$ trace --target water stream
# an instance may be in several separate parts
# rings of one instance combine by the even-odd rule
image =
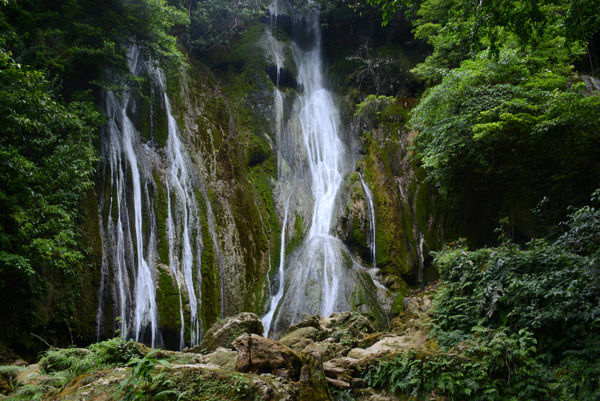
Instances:
[[[370,228],[370,233],[369,242],[371,253],[372,265],[375,269],[377,265],[376,260],[376,237],[375,214],[372,194],[368,187],[364,181],[362,175],[358,172],[363,190],[363,191],[367,199],[368,204]]]
[[[344,177],[354,169],[354,163],[340,132],[342,124],[333,94],[327,89],[323,66],[319,17],[313,13],[292,16],[294,37],[291,48],[297,71],[297,79],[299,90],[288,121],[284,122],[285,129],[292,137],[301,138],[302,149],[294,149],[299,155],[293,156],[294,177],[306,175],[311,193],[310,225],[300,246],[284,259],[285,238],[282,233],[282,251],[277,294],[271,300],[270,308],[263,318],[265,334],[274,335],[283,328],[295,323],[307,314],[317,314],[325,316],[352,308],[352,301],[357,292],[369,290],[358,288],[365,282],[358,277],[364,270],[354,259],[343,242],[332,234],[340,203],[339,194]],[[291,205],[286,204],[283,231],[285,232],[288,222],[288,210],[294,210],[298,214],[303,205],[295,195]],[[281,92],[277,89],[274,95],[276,122],[281,118]],[[271,34],[268,34],[278,70],[282,67]],[[370,203],[372,229],[374,229],[374,213],[370,193],[366,188],[365,193]],[[296,194],[301,193],[307,186],[301,188],[294,184]],[[273,6],[270,11],[285,10],[280,6]],[[372,249],[374,262],[374,236],[373,234]],[[289,179],[290,174],[286,174],[281,180]],[[277,22],[277,15],[270,20]]]
[[[174,280],[178,290],[180,331],[179,348],[198,344],[202,336],[200,289],[200,269],[202,249],[201,222],[190,167],[191,162],[181,138],[166,91],[166,82],[163,72],[145,61],[138,46],[131,46],[128,55],[130,72],[134,75],[147,77],[161,98],[167,124],[166,162],[162,164],[160,155],[150,143],[143,142],[130,116],[139,107],[128,92],[120,97],[110,90],[105,93],[104,106],[108,121],[103,130],[102,153],[105,171],[110,173],[108,199],[101,198],[99,202],[103,248],[103,262],[97,318],[97,335],[101,336],[105,322],[107,297],[112,298],[114,318],[121,323],[118,328],[123,337],[146,342],[153,346],[162,346],[156,297],[157,277],[160,269],[165,269]],[[155,203],[154,195],[160,182],[154,182],[153,171],[164,171],[167,202],[166,234],[168,239],[168,262],[168,266],[159,267]]]

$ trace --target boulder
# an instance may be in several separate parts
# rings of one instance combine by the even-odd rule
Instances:
[[[322,334],[317,328],[310,326],[306,326],[293,331],[278,340],[280,343],[286,346],[296,350],[301,350],[311,344],[315,341],[318,341]]]
[[[264,338],[255,334],[244,334],[234,340],[232,344],[239,354],[237,360],[236,371],[247,373],[271,373],[277,376],[292,379],[294,382],[299,380],[303,363],[300,355],[288,347],[272,340]]]
[[[322,319],[321,325],[335,332],[346,332],[353,336],[363,336],[367,334],[375,333],[377,330],[372,321],[370,321],[368,317],[359,313],[353,312],[342,312],[333,314],[331,317]]]
[[[214,351],[220,347],[232,349],[231,345],[234,339],[245,333],[262,335],[264,331],[262,323],[259,317],[253,313],[246,312],[228,317],[219,322],[215,323],[205,334],[202,342],[199,346],[184,350],[187,352],[197,352],[209,353]]]
[[[218,348],[215,352],[208,354],[203,357],[204,362],[209,364],[214,365],[226,370],[235,370],[237,362],[238,353],[234,351],[223,348]]]
[[[371,353],[365,349],[359,348],[352,348],[347,355],[348,358],[357,359],[362,359],[368,357]]]

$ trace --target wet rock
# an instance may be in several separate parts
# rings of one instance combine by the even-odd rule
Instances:
[[[234,340],[232,345],[239,353],[235,370],[240,372],[251,373],[271,373],[277,376],[289,378],[295,381],[299,380],[302,367],[302,360],[299,354],[288,347],[277,342],[254,334],[244,334]]]
[[[322,325],[327,329],[338,331],[345,331],[353,335],[363,335],[373,333],[377,331],[374,323],[367,318],[367,316],[353,312],[343,312],[334,314],[329,318],[323,319]]]
[[[309,352],[316,352],[322,356],[323,360],[329,360],[339,355],[343,348],[341,345],[333,341],[333,339],[328,339],[321,342],[317,342],[310,344],[304,348],[304,351]]]
[[[364,388],[368,387],[368,382],[367,384],[366,380],[359,378],[352,378],[351,381],[351,387],[354,388]]]
[[[264,330],[261,322],[258,316],[253,313],[244,312],[237,315],[226,318],[212,326],[205,334],[202,342],[199,346],[184,350],[187,352],[211,352],[220,347],[231,349],[232,341],[243,333],[256,334],[262,334]]]
[[[323,370],[329,384],[339,388],[350,388],[352,381],[352,369],[343,368],[333,363],[329,362],[325,362],[323,365]]]

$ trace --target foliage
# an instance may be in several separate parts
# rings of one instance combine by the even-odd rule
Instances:
[[[588,117],[600,113],[600,95],[583,93],[581,84],[566,63],[567,54],[562,54],[558,48],[551,55],[544,50],[534,54],[506,48],[501,50],[497,60],[482,53],[473,60],[464,61],[460,67],[451,71],[438,86],[431,88],[411,114],[410,125],[419,131],[416,146],[416,155],[442,193],[457,199],[472,198],[499,213],[506,213],[512,204],[521,203],[532,207],[544,197],[548,197],[547,213],[565,208],[569,204],[581,202],[600,180],[600,123]]]
[[[99,364],[108,365],[124,364],[135,358],[141,358],[144,354],[139,343],[137,343],[130,339],[126,341],[121,337],[115,337],[115,338],[96,343],[89,346],[90,351],[92,351],[97,359]]]
[[[231,40],[239,34],[243,32],[249,22],[265,14],[267,9],[267,3],[262,0],[203,0],[190,2],[189,9],[191,16],[191,22],[188,35],[188,42],[194,52],[198,54],[205,54],[215,49],[225,47],[229,47]]]
[[[137,360],[144,355],[141,348],[140,344],[117,337],[112,339],[94,344],[87,348],[51,349],[45,352],[39,362],[41,373],[35,383],[17,387],[15,392],[11,395],[11,399],[22,399],[26,400],[41,399],[53,394],[57,394],[74,379],[88,373],[127,363],[132,360]],[[16,366],[9,366],[0,368],[0,374],[9,374],[13,375],[24,369]]]
[[[572,212],[563,226],[566,231],[555,242],[539,239],[530,242],[524,250],[509,241],[496,248],[486,248],[468,252],[464,244],[437,254],[434,261],[443,279],[434,301],[436,313],[432,333],[444,348],[458,347],[470,356],[480,345],[475,344],[483,333],[493,333],[494,338],[503,333],[503,341],[526,341],[525,345],[512,344],[509,348],[524,353],[516,358],[529,358],[527,363],[519,369],[506,369],[503,378],[511,377],[509,386],[498,394],[510,394],[520,383],[514,373],[526,373],[524,385],[528,383],[536,388],[540,379],[552,383],[546,388],[539,388],[534,391],[548,391],[551,397],[541,395],[541,399],[597,399],[600,349],[600,285],[597,279],[600,269],[600,212],[591,206],[584,206]],[[513,357],[505,353],[504,360],[508,361]],[[540,399],[529,395],[526,399]]]
[[[46,71],[52,79],[58,78],[70,86],[79,81],[97,80],[105,68],[110,67],[114,70],[126,71],[126,51],[130,42],[134,41],[148,51],[152,58],[165,64],[181,61],[181,54],[176,48],[175,38],[169,33],[175,25],[187,25],[189,21],[186,14],[180,10],[167,4],[166,0],[108,0],[101,2],[90,0],[79,1],[69,0],[48,1],[32,0],[9,1],[0,14],[0,25],[3,29],[0,42],[0,46],[11,50],[18,62]]]
[[[400,8],[406,8],[413,21],[415,36],[426,41],[434,46],[433,55],[418,69],[427,77],[437,79],[441,77],[437,68],[455,68],[463,60],[470,58],[481,50],[491,49],[494,54],[501,48],[506,38],[514,38],[523,46],[530,45],[537,46],[549,35],[559,35],[573,42],[580,41],[587,44],[600,28],[600,15],[595,0],[489,0],[485,1],[457,0],[368,0],[368,2],[381,8],[383,12],[383,25],[388,24]]]
[[[393,106],[395,105],[395,98],[390,96],[383,96],[369,95],[365,100],[357,105],[354,115],[371,120],[375,120],[384,115],[393,114],[395,110]]]
[[[591,205],[574,210],[563,225],[565,233],[553,242],[540,239],[530,242],[524,250],[507,240],[499,247],[468,251],[462,240],[455,243],[453,248],[436,254],[435,261],[442,278],[434,300],[435,313],[431,334],[447,352],[416,351],[404,352],[390,360],[381,361],[361,374],[371,386],[422,399],[433,399],[441,395],[451,400],[595,400],[599,398],[600,348],[600,286],[597,279],[600,269],[600,213]],[[595,191],[592,202],[596,202],[600,191]]]
[[[346,390],[339,389],[336,387],[330,387],[329,389],[331,393],[332,397],[334,401],[354,401],[355,399],[353,395],[352,396],[352,391],[348,389]]]
[[[547,380],[548,371],[535,358],[535,339],[524,329],[518,333],[510,334],[505,330],[491,330],[480,327],[473,327],[473,337],[463,345],[465,351],[463,355],[452,353],[430,354],[419,354],[414,351],[405,352],[391,360],[382,362],[369,368],[363,375],[370,386],[377,388],[386,388],[396,393],[405,394],[421,399],[443,394],[451,400],[516,400],[520,399],[537,400],[547,400],[549,391]]]
[[[123,399],[127,401],[145,399],[146,390],[151,386],[153,379],[151,374],[157,365],[162,365],[168,368],[171,368],[170,363],[165,360],[155,358],[151,356],[160,350],[155,349],[146,354],[143,358],[132,358],[126,365],[131,367],[131,376],[125,380],[120,385],[120,390],[119,394],[123,394]]]
[[[77,225],[81,221],[80,203],[83,196],[93,183],[94,163],[97,159],[93,141],[97,128],[102,121],[101,115],[85,94],[65,104],[42,72],[18,64],[11,58],[11,54],[0,49],[0,123],[3,128],[0,144],[0,288],[4,316],[11,316],[20,308],[22,314],[27,312],[38,291],[43,289],[45,275],[75,279],[83,267],[85,255]],[[16,320],[25,323],[22,317]]]

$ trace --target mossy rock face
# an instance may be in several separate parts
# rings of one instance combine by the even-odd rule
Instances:
[[[380,304],[377,294],[377,289],[368,272],[362,271],[357,273],[357,284],[352,294],[351,301],[352,310],[359,312],[372,318],[377,322],[379,327],[383,329],[387,326],[387,318]]]
[[[364,266],[371,265],[373,261],[372,260],[370,244],[372,240],[370,211],[368,201],[360,180],[358,173],[350,173],[345,176],[340,191],[339,199],[347,199],[346,204],[342,205],[343,209],[337,213],[341,215],[334,229],[336,236],[342,240],[355,255],[357,255]]]
[[[353,123],[359,131],[359,137],[366,156],[357,164],[373,194],[376,212],[377,264],[384,276],[382,280],[392,291],[404,291],[406,287],[405,281],[413,285],[423,285],[425,278],[425,271],[431,259],[428,255],[430,251],[440,249],[447,240],[449,232],[453,237],[452,214],[435,191],[431,183],[425,181],[425,171],[413,165],[410,159],[410,148],[416,133],[407,131],[404,126],[409,108],[414,104],[414,99],[369,96],[366,101],[359,105]],[[427,279],[434,278],[435,274],[427,274]]]
[[[203,247],[201,258],[201,291],[202,305],[201,316],[204,328],[210,327],[219,318],[221,309],[221,301],[219,269],[218,263],[216,258],[215,247],[212,236],[210,234],[207,222],[207,210],[206,201],[200,192],[196,192],[196,198],[199,204],[200,221],[203,223],[200,228],[201,232]]]
[[[182,324],[180,314],[181,309],[180,298],[180,294],[174,277],[172,277],[170,269],[165,265],[159,265],[157,271],[158,280],[157,281],[156,298],[160,323],[161,332],[166,348],[178,349],[180,340],[180,329]],[[189,322],[189,309],[184,310],[184,319]],[[184,305],[188,304],[186,299],[181,299]],[[186,295],[185,290],[181,296]]]
[[[280,338],[278,341],[282,344],[295,350],[302,350],[307,346],[315,341],[321,340],[324,334],[325,333],[316,328],[311,326],[302,327],[292,331]]]
[[[234,316],[228,317],[212,326],[205,334],[202,342],[199,346],[194,348],[206,352],[211,352],[220,347],[225,348],[231,348],[232,341],[242,334],[246,333],[263,335],[264,330],[262,323],[257,315],[253,313],[249,313],[245,312]]]
[[[158,251],[161,262],[165,264],[169,264],[169,244],[167,234],[167,229],[166,227],[168,215],[168,202],[166,188],[164,187],[159,174],[155,168],[152,172],[154,183],[155,192],[154,203],[154,208],[156,219],[158,235]]]
[[[363,165],[365,169],[365,180],[373,194],[377,210],[376,217],[376,258],[379,267],[390,268],[396,275],[408,274],[413,266],[407,263],[407,242],[413,242],[411,229],[407,232],[404,221],[410,222],[410,214],[407,209],[408,205],[404,204],[399,196],[393,174],[390,167],[390,161],[386,154],[376,141],[372,139]]]
[[[74,307],[73,317],[69,323],[78,342],[87,343],[95,339],[96,331],[96,324],[95,320],[98,307],[98,291],[102,261],[102,242],[100,236],[100,228],[98,216],[98,209],[97,197],[93,190],[89,190],[84,198],[83,205],[85,212],[84,222],[81,226],[84,240],[88,247],[89,251],[87,254],[85,268],[81,270],[77,277],[77,284],[70,289],[77,294],[74,304],[78,306]]]
[[[303,365],[301,375],[299,400],[304,401],[328,401],[333,399],[329,390],[327,378],[323,370],[322,360],[320,354],[316,352],[304,352],[301,354]]]

